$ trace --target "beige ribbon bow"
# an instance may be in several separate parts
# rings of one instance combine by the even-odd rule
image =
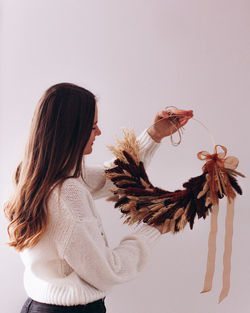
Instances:
[[[223,166],[228,169],[236,169],[239,163],[239,159],[233,156],[228,156],[226,159],[225,157],[227,153],[227,148],[221,145],[215,145],[214,150],[214,154],[209,154],[209,152],[205,151],[200,151],[197,155],[197,157],[201,160],[207,160],[207,161],[211,160],[215,160],[220,167],[224,167]],[[218,153],[218,151],[217,151],[219,147],[224,151]]]
[[[214,148],[214,154],[210,154],[206,151],[202,151],[197,154],[197,157],[201,160],[207,161],[203,167],[203,171],[207,173],[207,178],[210,189],[210,198],[213,206],[210,224],[210,232],[208,242],[208,251],[206,272],[203,289],[200,293],[204,293],[210,291],[212,287],[212,284],[215,268],[216,246],[217,222],[219,206],[218,191],[222,196],[223,194],[222,190],[227,197],[227,211],[225,223],[225,239],[224,244],[223,267],[223,284],[219,299],[219,303],[228,295],[230,287],[231,258],[232,250],[233,225],[234,209],[234,199],[236,195],[228,179],[227,170],[233,170],[237,168],[239,161],[236,157],[230,156],[226,158],[227,150],[223,145],[216,145]],[[218,148],[222,148],[222,152],[218,152]]]

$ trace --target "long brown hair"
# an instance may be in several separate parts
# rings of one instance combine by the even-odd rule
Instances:
[[[60,83],[49,88],[44,94],[38,104],[32,120],[30,134],[23,159],[17,168],[15,174],[15,191],[13,195],[6,204],[4,208],[5,213],[10,222],[8,228],[8,232],[10,239],[9,245],[20,251],[25,248],[32,247],[38,242],[46,227],[47,221],[47,211],[46,206],[50,193],[56,185],[61,184],[67,177],[79,177],[82,173],[82,161],[84,149],[88,141],[92,130],[95,112],[95,96],[89,91],[81,87],[68,83]]]

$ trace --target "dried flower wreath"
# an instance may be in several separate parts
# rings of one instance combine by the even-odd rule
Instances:
[[[170,229],[171,233],[176,233],[183,229],[188,224],[193,228],[195,217],[201,218],[206,218],[211,213],[210,231],[208,243],[207,269],[202,293],[211,290],[215,266],[217,222],[219,204],[219,200],[225,196],[227,197],[227,210],[225,236],[225,242],[223,262],[224,266],[223,275],[223,285],[219,299],[219,303],[228,295],[230,287],[231,255],[232,249],[233,220],[234,208],[234,200],[237,193],[241,195],[242,191],[236,180],[237,175],[244,177],[244,175],[235,170],[239,162],[237,158],[232,156],[226,157],[227,149],[221,145],[215,145],[213,154],[210,154],[206,151],[202,151],[197,154],[198,159],[206,161],[202,169],[203,173],[199,176],[193,177],[183,184],[184,189],[171,192],[157,187],[153,186],[148,177],[139,155],[139,144],[133,131],[123,129],[124,140],[117,140],[117,147],[109,147],[116,158],[114,161],[114,166],[106,169],[106,177],[112,181],[116,187],[112,191],[114,195],[106,200],[115,201],[115,208],[120,208],[122,215],[125,219],[124,223],[131,224],[144,222],[150,225],[163,225],[163,229]],[[175,146],[181,142],[181,134],[179,131],[179,142],[175,144],[171,135],[171,141]],[[177,123],[177,118],[169,113],[173,123]]]

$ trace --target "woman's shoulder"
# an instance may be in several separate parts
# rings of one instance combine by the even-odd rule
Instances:
[[[62,184],[57,186],[56,189],[57,187],[59,192],[60,191],[62,195],[66,195],[71,197],[75,196],[79,197],[84,196],[87,194],[88,194],[88,190],[83,181],[81,177],[77,178],[70,177],[70,178],[65,179]]]
[[[50,199],[51,199],[50,203],[54,203],[62,215],[66,215],[64,214],[70,215],[71,218],[81,221],[83,218],[91,216],[91,211],[92,213],[91,207],[93,204],[93,200],[90,193],[84,184],[81,178],[66,178],[62,184],[56,186],[51,193]]]

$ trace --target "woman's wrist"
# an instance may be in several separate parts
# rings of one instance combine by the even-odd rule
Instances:
[[[161,137],[158,137],[156,133],[149,128],[147,131],[147,132],[153,140],[157,142],[158,143],[160,143],[162,139]]]

